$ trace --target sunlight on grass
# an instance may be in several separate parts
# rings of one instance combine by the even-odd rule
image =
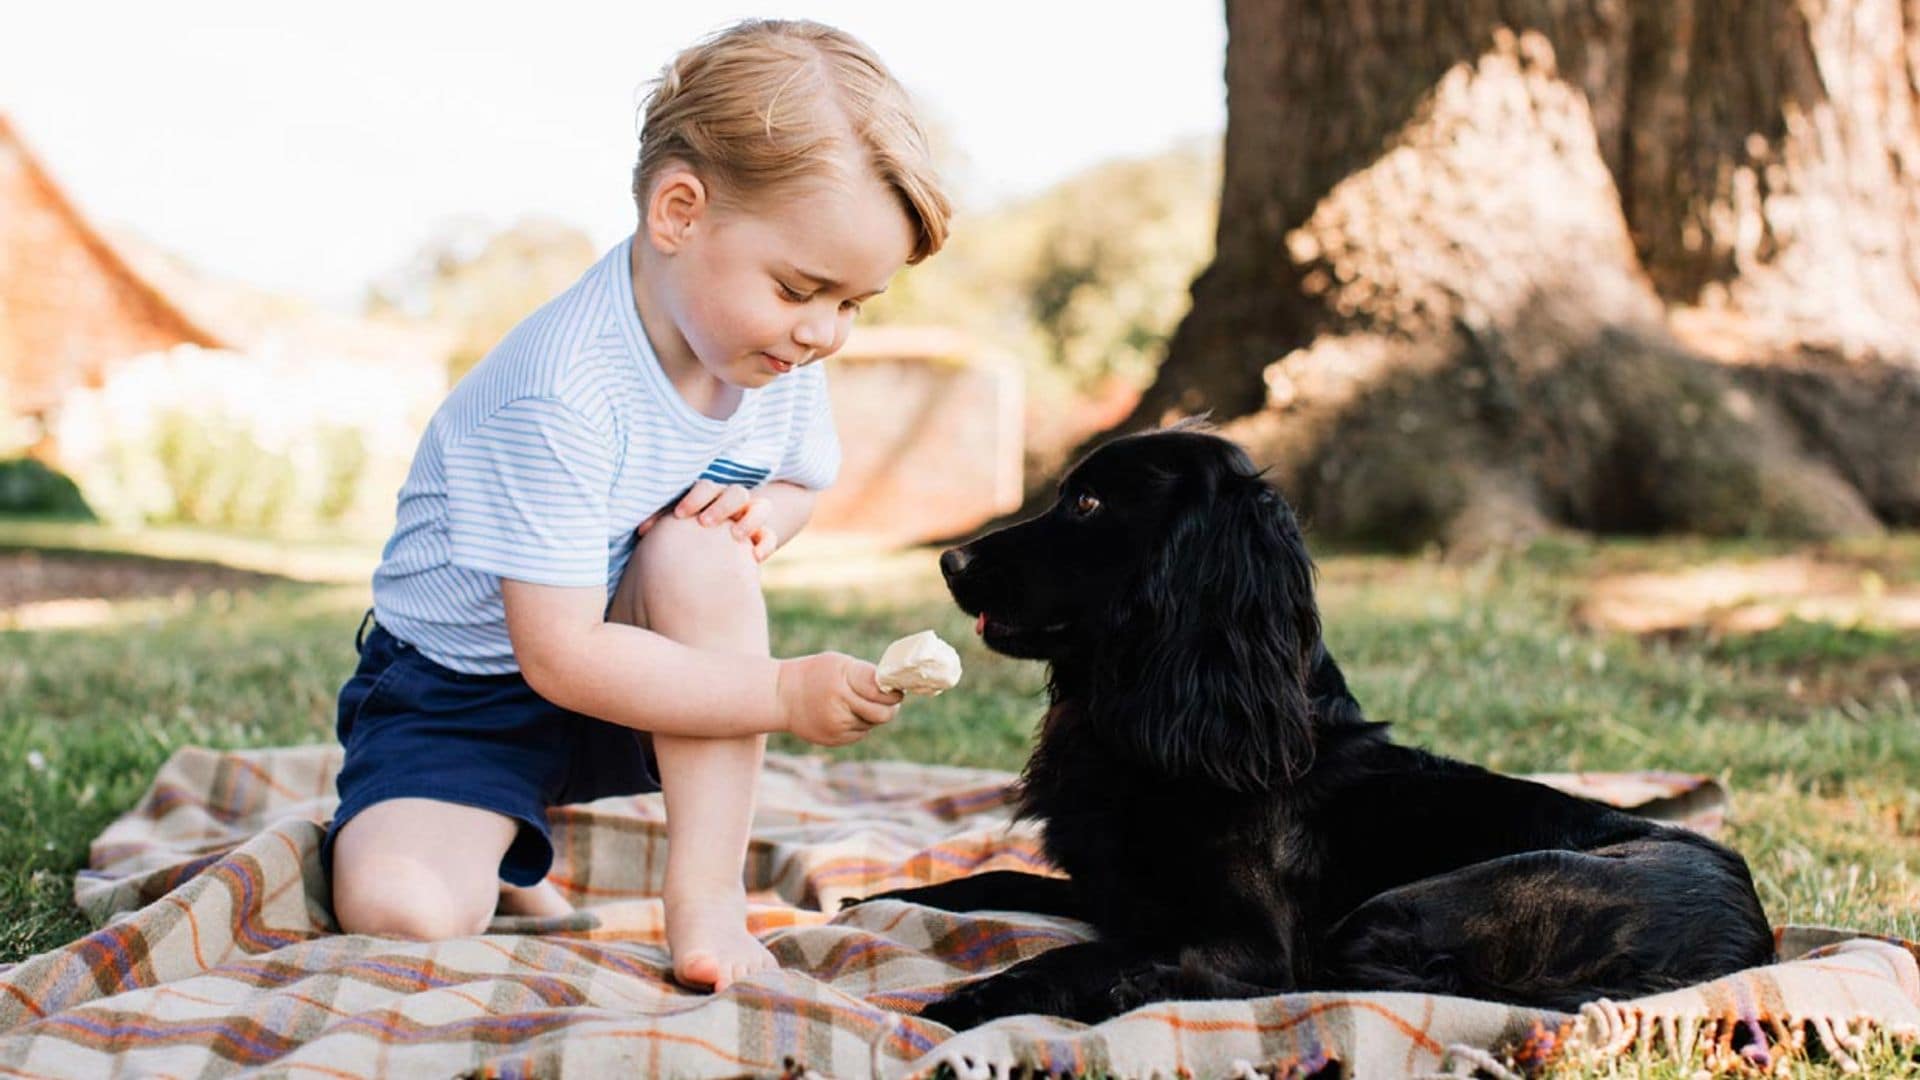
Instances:
[[[1640,637],[1583,626],[1575,609],[1593,581],[1613,573],[1674,570],[1689,561],[1780,558],[1780,550],[1689,542],[1543,546],[1523,556],[1461,564],[1333,553],[1319,562],[1327,637],[1372,719],[1393,721],[1398,738],[1509,771],[1671,769],[1715,775],[1732,792],[1726,839],[1748,856],[1772,919],[1920,938],[1920,721],[1920,645],[1910,633],[1792,621],[1757,635],[1702,630]],[[336,586],[294,582],[107,603],[108,620],[85,628],[0,629],[0,769],[17,780],[0,792],[0,886],[0,964],[66,943],[87,929],[70,902],[72,874],[86,863],[88,842],[139,797],[161,762],[180,745],[265,746],[332,741],[334,693],[353,665],[352,637],[369,595],[364,579]],[[897,636],[932,628],[959,649],[967,676],[953,693],[908,702],[897,722],[832,758],[889,758],[1019,769],[1044,703],[1043,667],[986,653],[941,588],[934,549],[886,552],[821,537],[783,552],[766,570],[775,650],[783,656],[829,649],[874,659]],[[1825,549],[1820,557],[1873,566],[1895,587],[1920,578],[1920,548],[1902,536],[1884,546]],[[1912,1063],[1893,1050],[1869,1060],[1876,1075],[1913,1075]],[[819,752],[791,739],[775,740],[784,752]],[[1802,1074],[1835,1075],[1825,1064]]]
[[[104,552],[220,563],[233,568],[271,574],[307,582],[346,584],[367,582],[378,563],[381,543],[378,539],[351,540],[335,537],[250,536],[181,526],[149,527],[135,531],[92,522],[0,518],[0,549],[16,548]]]

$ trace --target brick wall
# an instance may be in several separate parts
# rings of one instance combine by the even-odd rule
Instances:
[[[89,227],[14,134],[5,118],[0,116],[0,408],[28,415],[51,408],[72,388],[98,385],[102,366],[115,359],[183,343],[211,345],[216,343],[134,275]]]

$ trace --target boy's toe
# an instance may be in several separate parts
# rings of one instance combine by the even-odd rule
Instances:
[[[714,954],[704,951],[697,951],[676,958],[673,967],[674,978],[683,985],[697,990],[717,990],[725,988],[721,983],[725,972]]]

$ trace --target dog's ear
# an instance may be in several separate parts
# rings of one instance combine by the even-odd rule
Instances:
[[[1230,473],[1180,515],[1140,587],[1117,599],[1090,690],[1105,733],[1118,739],[1126,752],[1167,775],[1201,780],[1237,791],[1254,791],[1302,774],[1315,752],[1308,681],[1321,630],[1312,592],[1313,569],[1289,507],[1261,478]]]

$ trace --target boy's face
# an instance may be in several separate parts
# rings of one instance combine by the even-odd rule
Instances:
[[[842,170],[838,177],[810,182],[784,194],[764,196],[748,206],[717,205],[708,200],[686,223],[661,264],[667,280],[662,294],[675,330],[693,358],[714,378],[736,387],[753,388],[836,352],[844,343],[862,302],[880,293],[911,255],[914,237],[909,219],[893,190],[863,170]],[[664,362],[685,364],[687,356],[669,357],[671,343],[658,343]],[[649,230],[657,251],[660,238]]]

